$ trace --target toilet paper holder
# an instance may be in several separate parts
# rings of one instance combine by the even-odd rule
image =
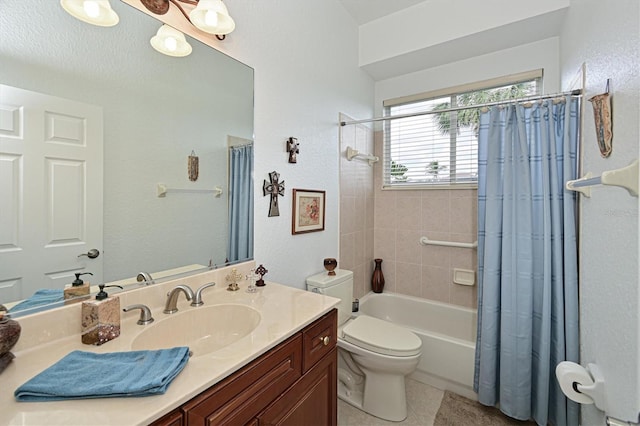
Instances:
[[[582,404],[589,404],[593,402],[598,409],[606,412],[606,404],[604,390],[604,378],[598,366],[592,363],[587,364],[586,368],[572,362],[566,361],[559,363],[556,369],[556,375],[559,381],[567,378],[561,378],[558,373],[565,366],[573,370],[578,370],[579,374],[585,376],[585,382],[590,378],[592,382],[585,384],[574,381],[570,384],[574,391],[589,398],[583,398],[577,394],[569,395],[563,388],[563,392],[571,399]],[[581,369],[582,373],[579,372]]]
[[[589,385],[585,385],[577,383],[573,385],[576,390],[592,398],[596,407],[603,411],[606,411],[605,397],[604,392],[604,378],[597,364],[589,363],[586,369],[593,379],[593,384]]]

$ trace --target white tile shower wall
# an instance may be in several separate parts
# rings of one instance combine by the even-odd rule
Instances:
[[[340,188],[341,192],[340,207],[340,257],[338,261],[338,268],[354,271],[354,297],[358,298],[369,292],[371,276],[373,269],[374,214],[373,169],[366,161],[355,159],[348,161],[346,157],[346,150],[348,146],[366,154],[374,152],[373,131],[365,125],[351,125],[340,128]],[[351,120],[348,116],[341,114],[340,121]]]
[[[374,256],[383,259],[382,266],[386,281],[385,288],[390,291],[463,306],[475,308],[477,300],[477,286],[464,286],[453,283],[453,268],[462,268],[477,271],[477,251],[472,249],[435,246],[422,246],[419,241],[423,235],[435,240],[443,240],[461,242],[474,242],[477,236],[477,190],[410,190],[382,191],[381,163],[377,163],[374,169]],[[375,133],[375,155],[382,157],[382,132]]]

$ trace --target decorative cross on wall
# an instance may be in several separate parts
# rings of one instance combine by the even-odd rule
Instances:
[[[278,183],[280,174],[274,171],[269,173],[270,181],[264,180],[263,189],[263,195],[265,196],[269,194],[271,197],[269,212],[268,217],[279,216],[278,195],[284,196],[284,192],[285,188],[284,181]]]
[[[289,153],[289,157],[288,162],[291,163],[297,163],[297,155],[295,155],[299,153],[299,144],[297,140],[297,138],[290,137],[287,142],[287,150]]]

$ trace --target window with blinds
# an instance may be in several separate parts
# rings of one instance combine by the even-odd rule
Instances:
[[[384,115],[388,117],[405,116],[384,121],[383,188],[468,188],[477,186],[477,139],[480,108],[473,106],[486,103],[541,94],[542,69],[531,72],[473,84],[446,90],[386,101],[384,105]]]

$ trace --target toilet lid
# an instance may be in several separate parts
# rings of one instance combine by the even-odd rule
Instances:
[[[412,356],[420,353],[422,342],[420,338],[411,331],[386,321],[365,315],[360,315],[345,325],[343,329],[343,338],[347,341],[358,346],[380,354],[395,356]]]

